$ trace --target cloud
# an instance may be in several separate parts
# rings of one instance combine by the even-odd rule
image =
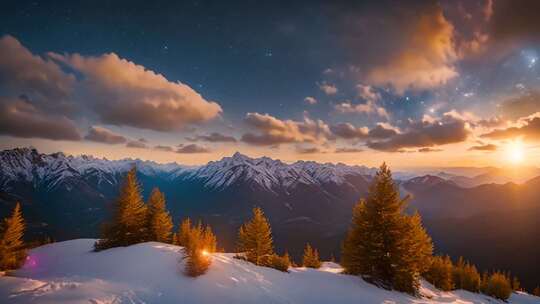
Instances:
[[[408,127],[404,132],[391,136],[389,139],[380,141],[368,141],[367,146],[372,149],[390,152],[397,152],[404,148],[420,148],[431,147],[448,144],[462,142],[466,140],[470,133],[469,126],[467,122],[456,117],[446,112],[441,119],[433,120],[411,121]]]
[[[318,147],[296,147],[296,149],[297,153],[302,154],[311,154],[324,153],[326,152],[322,150]]]
[[[237,142],[236,138],[232,136],[225,135],[217,132],[215,132],[205,135],[197,135],[193,137],[186,137],[187,140],[192,141],[197,141],[218,142]]]
[[[289,143],[324,143],[330,137],[331,133],[327,124],[320,120],[313,120],[306,116],[303,121],[283,120],[278,119],[268,114],[251,113],[247,113],[246,117],[244,121],[248,126],[257,130],[257,133],[247,132],[242,137],[242,141],[252,145],[267,146]]]
[[[84,139],[91,141],[102,143],[111,144],[117,144],[124,143],[128,140],[123,136],[107,129],[99,126],[92,126],[89,130],[87,134]]]
[[[193,153],[206,153],[211,152],[208,148],[195,144],[189,144],[187,145],[179,145],[179,148],[175,151],[178,153],[192,154]]]
[[[398,134],[399,130],[396,128],[386,123],[378,123],[375,127],[369,130],[368,135],[370,138],[375,139],[384,139],[389,138]]]
[[[390,29],[382,29],[380,35],[386,35],[387,42],[391,44],[386,46],[386,50],[381,53],[372,53],[364,59],[363,66],[360,70],[368,70],[363,76],[369,84],[381,86],[390,85],[400,94],[409,89],[421,90],[434,88],[444,84],[458,75],[455,64],[458,58],[454,43],[454,27],[445,17],[440,7],[435,4],[415,11],[409,11],[405,13],[398,12],[394,19],[386,24]],[[372,36],[370,41],[382,38],[379,36]],[[398,33],[393,32],[396,28],[400,29]]]
[[[518,137],[521,137],[527,140],[540,141],[540,112],[534,114],[519,120],[516,126],[506,128],[502,129],[497,129],[490,132],[482,135],[481,137],[500,140],[501,139],[510,139]]]
[[[82,138],[70,116],[74,113],[75,106],[69,99],[75,81],[74,77],[63,72],[54,62],[46,60],[39,56],[33,54],[27,49],[14,37],[8,35],[0,38],[0,89],[0,134],[26,138],[41,138],[55,140],[65,140],[77,141]]]
[[[305,102],[310,105],[313,105],[317,103],[317,101],[314,97],[308,96],[304,98],[304,102]]]
[[[324,92],[327,95],[335,95],[338,91],[338,90],[336,86],[332,84],[328,84],[327,82],[323,82],[318,84],[320,90]]]
[[[439,152],[444,150],[440,149],[437,149],[426,147],[425,148],[421,148],[417,150],[417,152],[422,153]]]
[[[153,147],[155,148],[154,149],[161,151],[168,152],[172,152],[175,150],[170,146],[161,145],[157,145]]]
[[[50,57],[69,66],[81,73],[84,77],[80,85],[84,92],[91,108],[96,112],[102,122],[121,126],[125,125],[140,128],[161,131],[170,131],[180,129],[187,125],[205,122],[215,118],[221,113],[222,109],[217,103],[205,100],[201,95],[188,86],[180,82],[171,82],[163,76],[125,59],[120,58],[114,53],[105,54],[97,57],[86,57],[78,54],[64,55],[49,53]]]
[[[468,149],[468,151],[487,151],[491,152],[492,151],[496,151],[498,148],[498,146],[493,144],[484,144],[486,145],[481,145],[473,146]]]
[[[341,113],[353,113],[376,114],[381,117],[389,119],[389,115],[385,108],[377,104],[381,97],[379,93],[378,93],[370,86],[360,84],[356,86],[357,92],[357,97],[363,100],[365,103],[356,104],[352,104],[351,101],[345,101],[334,106],[335,110]]]
[[[126,143],[126,147],[135,148],[139,148],[143,149],[148,148],[147,143],[146,145],[147,141],[143,138],[138,139],[140,140],[130,140]]]
[[[30,104],[24,100],[6,98],[0,97],[0,134],[26,138],[41,138],[55,140],[64,140],[77,141],[82,139],[74,122],[62,115],[45,115],[38,110],[34,105]]]
[[[69,99],[75,80],[75,76],[64,73],[56,63],[45,60],[41,57],[33,54],[27,49],[14,37],[8,35],[0,38],[0,85],[3,95],[14,97],[23,96],[35,108],[36,112],[52,113],[57,114],[70,114],[74,109],[74,105]]]
[[[517,97],[513,97],[503,102],[502,103],[499,109],[501,115],[507,118],[512,119],[516,119],[529,116],[530,115],[540,111],[540,92],[536,91],[533,91],[526,94]]]
[[[367,127],[358,127],[358,128],[353,125],[349,123],[339,123],[334,125],[330,126],[330,129],[333,134],[338,137],[346,139],[360,139],[367,138],[368,134],[369,131]]]
[[[353,104],[349,101],[345,101],[334,106],[335,110],[341,113],[364,113],[366,114],[375,113],[379,116],[384,118],[389,119],[389,115],[387,111],[382,107],[376,105],[373,102],[369,101],[365,104]]]
[[[342,147],[340,148],[336,148],[334,152],[335,153],[356,153],[363,152],[363,150],[359,148],[346,147]]]
[[[540,2],[534,0],[524,1],[496,1],[493,8],[492,27],[491,29],[494,39],[502,44],[510,44],[510,42],[522,42],[526,40],[537,42],[540,40],[540,20],[536,12],[540,11]]]

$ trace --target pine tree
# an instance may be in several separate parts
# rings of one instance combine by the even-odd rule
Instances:
[[[192,225],[189,216],[181,221],[178,231],[176,234],[176,241],[177,241],[176,245],[181,246],[186,246],[191,227]]]
[[[511,296],[512,290],[511,283],[507,277],[507,276],[500,272],[495,272],[489,277],[488,281],[485,294],[501,300],[505,301]]]
[[[240,227],[238,235],[237,247],[237,251],[245,254],[247,260],[257,265],[268,265],[270,261],[269,260],[273,253],[273,244],[271,233],[271,229],[267,219],[265,217],[263,211],[259,208],[253,208],[253,215],[252,219]]]
[[[17,202],[11,217],[5,219],[3,224],[0,243],[0,270],[5,270],[19,268],[24,262],[26,258],[26,250],[24,244],[23,238],[25,227],[24,220],[22,215],[20,203]]]
[[[520,282],[517,276],[514,276],[512,280],[512,288],[514,291],[518,291],[521,290],[520,287]]]
[[[476,267],[463,259],[463,257],[460,257],[453,270],[453,278],[456,289],[461,289],[473,292],[479,292],[481,289],[482,279]]]
[[[186,245],[183,247],[184,257],[182,257],[186,260],[185,267],[185,273],[189,276],[195,277],[204,274],[208,269],[211,263],[210,253],[206,248],[206,246],[210,245],[205,243],[204,230],[201,223],[195,227],[190,227],[187,237]]]
[[[308,243],[307,242],[304,252],[302,264],[305,267],[318,269],[321,265],[321,262],[319,258],[319,254],[317,250],[312,248],[310,244]]]
[[[203,249],[207,252],[212,253],[216,252],[217,245],[217,241],[216,237],[213,233],[212,228],[208,225],[207,224],[202,233],[202,237]]]
[[[154,188],[152,191],[148,201],[148,216],[149,238],[150,241],[154,241],[167,243],[171,242],[171,237],[173,225],[171,217],[168,212],[166,208],[165,198],[162,192],[158,188]]]
[[[451,260],[449,256],[442,257],[438,256],[434,256],[432,260],[430,267],[424,275],[425,279],[439,289],[444,291],[448,291],[453,290],[454,286],[452,278],[453,265]]]
[[[533,295],[538,296],[536,297],[540,297],[540,286],[536,286],[538,287],[535,287],[533,291]]]
[[[146,241],[148,237],[147,220],[147,208],[143,201],[140,191],[140,187],[136,178],[136,168],[132,168],[127,174],[118,198],[115,203],[112,220],[104,226],[101,239],[95,245],[95,250],[97,251],[120,246],[127,246]]]
[[[288,272],[288,268],[291,266],[291,262],[289,254],[287,252],[282,256],[280,256],[276,254],[271,254],[270,264],[266,266],[268,266],[277,270],[284,272]]]
[[[361,275],[367,280],[381,286],[415,294],[419,287],[419,276],[427,269],[432,252],[432,243],[421,223],[420,215],[408,216],[404,212],[407,199],[401,200],[389,169],[384,163],[377,173],[369,189],[367,199],[362,201],[354,207],[352,223],[342,249],[342,265],[347,273]]]

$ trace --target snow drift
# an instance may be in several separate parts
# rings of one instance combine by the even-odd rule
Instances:
[[[422,282],[422,298],[415,298],[405,294],[376,288],[357,277],[341,274],[339,266],[332,263],[324,263],[321,269],[290,268],[290,273],[284,273],[268,268],[256,266],[233,258],[233,254],[217,253],[212,256],[213,262],[207,274],[197,278],[186,277],[182,274],[183,264],[179,253],[180,247],[156,242],[145,243],[123,248],[115,248],[97,253],[91,251],[95,239],[79,239],[42,246],[32,250],[24,267],[9,277],[0,277],[0,303],[260,303],[451,303],[503,303],[489,297],[464,291],[442,292],[435,289],[428,283]],[[513,293],[509,303],[540,303],[540,298],[523,293]]]

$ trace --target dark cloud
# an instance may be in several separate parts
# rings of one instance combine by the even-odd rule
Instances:
[[[126,143],[126,147],[137,148],[142,148],[140,149],[148,148],[147,144],[146,143],[147,141],[143,138],[138,139],[140,140],[131,140]]]
[[[430,121],[426,120],[411,122],[407,129],[402,133],[396,134],[388,139],[381,141],[368,141],[367,146],[372,149],[390,152],[397,152],[405,148],[420,148],[431,147],[448,144],[462,142],[466,140],[470,132],[465,121],[446,113],[440,120],[434,120]]]
[[[540,41],[540,18],[537,17],[540,10],[540,1],[532,0],[517,0],[515,1],[505,0],[494,2],[494,11],[491,30],[493,39],[502,43],[508,43],[511,41],[524,42],[522,41],[535,42]]]
[[[77,141],[82,139],[74,122],[64,116],[58,115],[45,115],[38,110],[32,105],[23,100],[18,99],[0,98],[0,134],[26,138],[41,138],[55,140],[66,140]]]
[[[481,145],[473,146],[468,149],[470,151],[496,151],[498,148],[498,146],[493,144],[484,144],[486,145]]]
[[[422,153],[439,152],[444,150],[440,149],[426,147],[425,148],[421,148],[417,150],[417,152]]]
[[[526,117],[537,112],[540,112],[540,92],[534,91],[521,96],[511,98],[503,102],[500,107],[500,111],[503,116],[514,120],[519,118]]]
[[[188,144],[186,145],[179,145],[179,148],[175,151],[178,153],[186,154],[203,153],[207,153],[211,152],[208,148],[195,144]]]
[[[192,141],[197,141],[218,142],[237,142],[236,138],[232,136],[225,135],[217,132],[213,132],[213,133],[205,135],[197,135],[193,137],[186,137],[187,140]]]
[[[174,150],[171,146],[157,145],[153,147],[155,148],[154,149],[166,152],[173,152]]]
[[[528,140],[540,141],[540,114],[536,113],[538,114],[519,120],[520,126],[511,127],[503,129],[497,129],[490,132],[482,135],[482,137],[493,139],[510,139],[514,138],[521,137]]]
[[[395,128],[392,128],[392,127],[385,124],[378,124],[368,132],[368,136],[373,139],[384,139],[389,138],[398,134],[398,133]]]
[[[297,153],[302,154],[310,154],[323,153],[325,152],[318,147],[296,147],[296,149]]]
[[[363,149],[351,147],[339,147],[341,148],[336,148],[334,151],[334,153],[356,153],[363,152]]]
[[[303,121],[281,120],[268,114],[250,113],[246,114],[245,123],[250,127],[256,129],[258,133],[249,132],[244,134],[241,139],[242,141],[252,145],[269,146],[290,143],[323,143],[327,141],[331,135],[331,131],[327,124],[320,120],[313,120],[305,116]]]
[[[70,102],[69,98],[75,82],[75,76],[64,73],[58,65],[51,61],[48,61],[39,56],[33,54],[21,44],[18,40],[13,37],[8,35],[0,38],[0,84],[0,88],[4,96],[9,95],[12,97],[22,96],[27,102],[31,103],[36,110],[46,113],[61,114],[68,114],[74,111],[74,104]]]
[[[369,132],[368,128],[364,127],[356,127],[353,125],[349,123],[340,123],[330,126],[330,129],[333,134],[338,137],[346,139],[363,139],[367,137]]]
[[[121,135],[102,127],[96,126],[92,126],[89,130],[87,135],[83,138],[90,141],[102,143],[111,144],[119,144],[124,143],[128,140],[123,136]]]

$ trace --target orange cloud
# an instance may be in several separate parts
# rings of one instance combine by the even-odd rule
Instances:
[[[439,86],[459,75],[454,66],[457,56],[453,42],[454,29],[452,24],[446,20],[440,8],[433,10],[419,16],[418,20],[409,33],[406,32],[402,35],[408,35],[398,52],[389,57],[385,63],[374,67],[367,73],[367,81],[375,85],[392,85],[397,92],[401,93],[408,89],[426,89]]]
[[[201,95],[187,85],[180,82],[170,82],[163,76],[125,59],[120,58],[114,53],[107,54],[97,57],[85,57],[77,54],[71,55],[62,55],[51,53],[50,57],[69,65],[83,74],[84,78],[82,85],[94,111],[98,114],[102,122],[117,125],[124,125],[160,131],[169,131],[181,128],[188,124],[201,123],[215,118],[221,113],[222,109],[217,103],[205,100]]]

